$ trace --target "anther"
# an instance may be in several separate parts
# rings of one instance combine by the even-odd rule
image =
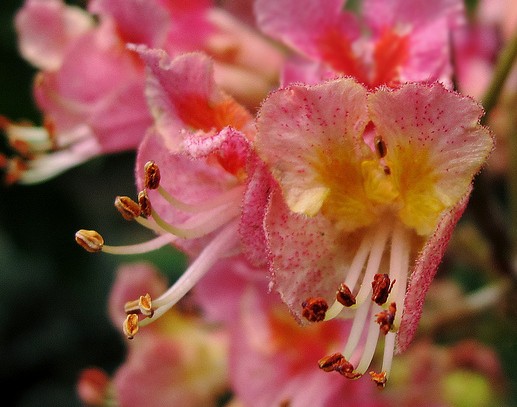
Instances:
[[[349,287],[342,283],[336,293],[336,300],[340,303],[346,307],[349,307],[356,304],[356,299],[349,288]]]
[[[319,322],[324,320],[326,312],[328,308],[328,305],[325,299],[320,297],[314,297],[316,298],[311,297],[302,303],[303,311],[302,309],[302,314],[304,318],[311,322]]]
[[[140,296],[138,300],[135,300],[127,302],[124,307],[124,311],[128,314],[136,314],[140,313],[145,316],[150,318],[154,315],[154,311],[152,307],[152,303],[151,296],[147,293],[146,295]]]
[[[329,355],[322,358],[318,361],[318,364],[319,368],[326,372],[328,372],[335,371],[337,367],[341,365],[342,361],[345,360],[344,356],[340,353],[335,353],[330,355]]]
[[[376,321],[380,326],[380,331],[385,335],[392,329],[395,317],[396,311],[396,303],[392,302],[389,306],[388,310],[384,310],[379,313],[375,315]]]
[[[138,203],[140,211],[143,216],[147,217],[151,216],[152,208],[151,203],[146,191],[144,190],[143,190],[139,192],[138,197]]]
[[[145,165],[144,169],[145,173],[145,180],[144,184],[146,189],[158,189],[160,182],[160,171],[158,165],[153,161],[148,161]]]
[[[326,372],[330,372],[335,371],[339,373],[343,376],[349,379],[356,379],[362,376],[359,372],[354,372],[354,368],[352,364],[348,361],[345,358],[341,353],[334,353],[319,360],[318,363],[319,368]]]
[[[137,314],[128,314],[123,324],[123,331],[125,335],[126,335],[128,339],[133,339],[134,337],[137,333],[139,329],[139,319]]]
[[[382,372],[378,373],[371,371],[369,373],[371,377],[372,381],[374,381],[379,389],[383,389],[385,386],[387,381],[387,377],[386,372]]]
[[[373,292],[371,299],[379,305],[383,305],[386,302],[396,280],[394,280],[390,285],[390,279],[388,274],[375,274],[372,282],[372,286]]]
[[[384,141],[380,136],[376,136],[374,141],[376,150],[380,158],[381,158],[385,157],[387,153],[387,149],[386,145]]]
[[[101,235],[97,232],[93,230],[86,230],[82,229],[77,231],[75,235],[75,239],[77,243],[87,251],[92,253],[101,251],[104,245],[104,241]]]
[[[139,205],[135,201],[130,198],[126,196],[116,196],[114,204],[116,209],[120,212],[124,219],[129,220],[127,221],[133,220],[141,214],[141,209]]]

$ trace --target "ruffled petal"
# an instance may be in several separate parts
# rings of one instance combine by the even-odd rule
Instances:
[[[346,198],[348,202],[343,202],[340,208],[344,210],[349,206],[353,212],[361,211],[360,222],[367,222],[365,210],[362,206],[362,185],[360,185],[358,160],[367,148],[362,139],[362,134],[367,123],[366,96],[366,89],[350,78],[340,79],[311,87],[303,86],[294,86],[275,92],[268,97],[260,109],[257,121],[258,135],[256,145],[260,157],[266,162],[274,177],[279,182],[288,206],[294,212],[312,216],[321,210],[326,200]],[[334,184],[343,182],[350,188],[349,195],[337,197],[330,194],[336,189]]]
[[[431,85],[408,84],[396,90],[381,89],[369,95],[368,100],[371,118],[375,126],[377,134],[384,140],[387,150],[386,158],[402,197],[403,205],[399,212],[399,216],[406,225],[415,228],[420,235],[427,235],[433,231],[443,210],[450,210],[465,194],[473,178],[487,158],[493,147],[493,140],[488,130],[478,123],[483,111],[481,106],[473,100],[449,91],[439,84]]]

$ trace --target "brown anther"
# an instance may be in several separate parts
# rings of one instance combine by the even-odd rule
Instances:
[[[340,303],[346,307],[349,307],[355,304],[356,304],[356,299],[349,288],[343,282],[336,293],[336,300]]]
[[[152,307],[152,302],[151,297],[148,293],[139,297],[139,299],[126,302],[124,306],[124,312],[128,314],[141,314],[147,317],[151,318],[154,314],[154,310]]]
[[[145,179],[144,184],[146,189],[158,189],[160,182],[160,171],[158,165],[153,161],[148,161],[145,165],[144,169],[145,175]]]
[[[385,157],[387,153],[387,149],[386,145],[384,141],[380,136],[376,136],[374,140],[375,146],[376,151],[379,157],[381,158]]]
[[[150,318],[154,315],[154,311],[152,307],[152,302],[151,297],[148,293],[143,296],[140,296],[139,301],[139,307],[142,314]]]
[[[93,230],[86,230],[82,229],[77,231],[75,235],[75,239],[77,243],[87,251],[92,253],[101,251],[104,245],[104,241],[101,235],[97,232]]]
[[[379,389],[383,389],[385,386],[387,381],[386,372],[382,372],[378,373],[371,371],[369,373],[371,377],[372,381],[374,381]]]
[[[383,166],[383,170],[385,174],[386,175],[391,175],[391,170],[389,166],[385,165]]]
[[[375,274],[372,284],[373,293],[371,299],[379,305],[383,305],[387,300],[390,293],[396,280],[394,280],[390,285],[390,279],[388,274]]]
[[[384,310],[374,316],[376,316],[376,322],[380,324],[380,331],[385,335],[392,329],[395,317],[396,311],[396,303],[392,302],[389,306],[388,310]]]
[[[125,219],[129,221],[133,220],[141,214],[141,209],[139,205],[135,201],[130,198],[126,196],[117,196],[115,199],[114,205],[123,217]]]
[[[311,322],[319,322],[324,320],[326,312],[328,308],[328,305],[325,299],[320,297],[311,297],[302,303],[303,311],[302,309],[302,314],[304,318]]]
[[[125,335],[126,335],[128,339],[133,339],[134,337],[137,333],[139,329],[139,318],[137,314],[128,314],[123,324],[123,331]]]
[[[336,353],[329,355],[322,358],[318,361],[318,364],[319,368],[326,372],[328,372],[335,371],[341,364],[343,360],[345,360],[344,356],[340,353]]]
[[[143,190],[139,192],[138,197],[138,204],[140,209],[141,215],[147,217],[151,216],[152,210],[152,208],[151,203],[146,191],[144,190]]]

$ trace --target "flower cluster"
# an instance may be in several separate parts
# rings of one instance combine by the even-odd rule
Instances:
[[[213,4],[207,0],[91,0],[86,11],[55,0],[27,0],[16,20],[22,55],[39,69],[33,93],[45,119],[42,128],[3,119],[0,123],[16,154],[0,159],[9,181],[41,181],[94,156],[127,149],[136,149],[136,197],[117,195],[114,205],[125,219],[136,221],[156,234],[151,240],[128,246],[108,246],[98,231],[79,229],[74,238],[86,251],[119,254],[140,254],[171,244],[190,258],[190,265],[168,290],[144,267],[121,271],[113,292],[109,311],[131,341],[126,364],[110,380],[99,371],[89,371],[78,384],[84,401],[98,406],[113,397],[125,406],[147,403],[190,406],[214,404],[225,388],[231,389],[235,405],[284,406],[382,405],[396,405],[396,398],[376,391],[389,383],[395,354],[407,350],[415,335],[426,296],[455,227],[467,205],[475,177],[493,149],[493,136],[480,122],[485,111],[477,100],[456,91],[456,79],[468,90],[461,37],[468,24],[462,0],[362,0],[355,11],[342,0],[261,0]],[[198,312],[193,317],[171,309],[192,290]]]

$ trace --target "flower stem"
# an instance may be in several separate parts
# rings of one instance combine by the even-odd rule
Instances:
[[[490,113],[497,103],[499,99],[505,83],[510,73],[517,56],[517,34],[508,41],[502,50],[498,58],[497,62],[491,82],[482,100],[482,104],[486,113],[482,120],[486,121]]]
[[[514,242],[509,227],[513,231],[516,227],[513,215],[510,227],[500,206],[494,197],[491,180],[484,171],[477,177],[470,207],[479,226],[492,246],[493,257],[495,265],[502,273],[517,278],[513,264]],[[486,123],[491,112],[497,104],[499,100],[506,81],[517,58],[517,34],[509,40],[500,53],[491,82],[482,100],[486,115],[482,118],[482,124]],[[509,189],[517,191],[517,185],[510,185],[510,183],[517,182],[512,176],[509,180]],[[513,152],[517,149],[512,149],[511,161],[517,158]],[[517,207],[513,202],[510,208]],[[514,140],[509,140],[512,145]]]

